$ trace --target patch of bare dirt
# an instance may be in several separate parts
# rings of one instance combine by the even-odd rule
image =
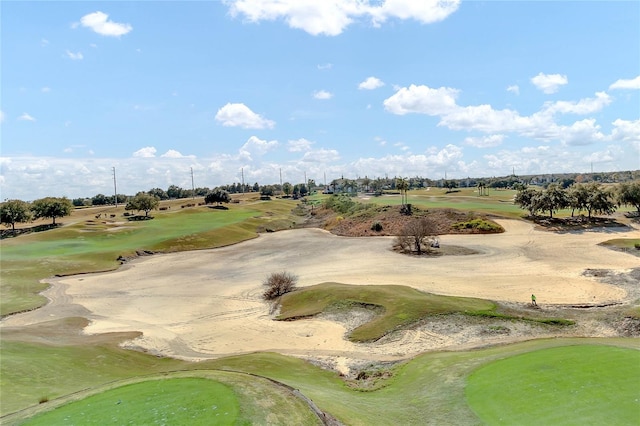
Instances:
[[[384,206],[365,210],[344,218],[331,210],[322,207],[316,208],[310,212],[305,223],[304,227],[316,227],[328,230],[335,235],[353,237],[378,236],[395,236],[401,234],[403,228],[409,220],[425,217],[435,225],[437,235],[454,234],[473,234],[494,233],[496,232],[484,232],[477,229],[457,229],[452,226],[453,224],[479,218],[494,223],[491,219],[486,216],[463,212],[452,209],[423,209],[413,206],[411,215],[403,214],[400,206]],[[381,226],[381,231],[372,230],[372,226],[378,222]]]

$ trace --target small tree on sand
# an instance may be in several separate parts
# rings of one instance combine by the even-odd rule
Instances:
[[[396,245],[400,247],[400,249],[406,252],[415,251],[419,256],[424,251],[429,251],[431,246],[436,240],[436,228],[434,223],[426,218],[417,218],[408,222],[402,230],[400,235],[396,239]]]
[[[283,270],[282,272],[272,273],[263,281],[263,284],[266,288],[263,294],[263,298],[268,301],[276,299],[285,294],[295,290],[298,278],[297,276]]]

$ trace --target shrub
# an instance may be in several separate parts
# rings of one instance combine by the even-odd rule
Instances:
[[[373,231],[377,232],[381,232],[383,229],[383,227],[381,223],[380,222],[376,222],[372,224],[371,229]]]
[[[298,278],[296,275],[283,271],[284,272],[271,273],[265,280],[263,284],[266,288],[263,294],[263,298],[268,301],[276,299],[285,294],[295,290]]]
[[[640,250],[640,243],[635,243],[634,246],[636,250]]]
[[[48,402],[49,400],[48,396],[41,396],[38,401],[40,405],[41,404]]]

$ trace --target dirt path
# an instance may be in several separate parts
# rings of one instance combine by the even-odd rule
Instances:
[[[444,324],[435,324],[389,336],[374,345],[354,344],[344,339],[345,332],[354,326],[354,321],[323,317],[292,322],[273,322],[266,303],[261,300],[261,282],[269,272],[286,270],[299,276],[299,286],[306,286],[328,281],[352,284],[399,284],[438,294],[477,297],[525,305],[534,292],[540,305],[567,304],[597,304],[624,301],[627,294],[623,288],[598,282],[596,278],[583,275],[585,268],[627,271],[640,265],[637,257],[599,247],[597,243],[613,238],[640,238],[640,230],[616,229],[558,234],[535,230],[531,224],[513,220],[498,220],[507,232],[493,235],[444,235],[440,240],[442,245],[458,245],[478,250],[478,255],[417,258],[391,252],[392,237],[344,238],[316,229],[304,229],[265,234],[256,239],[225,248],[152,256],[136,260],[115,272],[66,277],[52,280],[52,287],[44,293],[52,303],[38,310],[6,318],[0,327],[17,327],[70,316],[84,316],[92,322],[84,332],[93,333],[142,331],[143,335],[124,345],[172,357],[195,360],[256,351],[273,351],[305,357],[331,357],[337,365],[345,365],[344,359],[397,359],[428,350],[467,344],[470,340]],[[516,330],[505,336],[499,326],[494,334],[482,335],[482,323],[475,334],[489,343],[513,337]]]

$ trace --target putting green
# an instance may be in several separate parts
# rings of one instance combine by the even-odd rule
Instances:
[[[469,405],[485,424],[496,425],[561,424],[600,425],[605,424],[626,425],[637,424],[640,417],[640,351],[604,345],[576,345],[535,351],[494,362],[479,369],[469,376],[465,393]]]
[[[149,425],[153,424],[216,425],[234,425],[239,415],[239,403],[233,390],[221,382],[200,378],[176,378],[174,379],[150,380],[120,387],[71,403],[37,416],[24,423],[28,425],[69,425],[76,424],[89,425],[124,424]]]

